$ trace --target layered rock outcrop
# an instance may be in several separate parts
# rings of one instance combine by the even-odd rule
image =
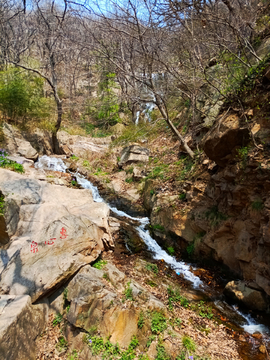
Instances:
[[[204,138],[203,143],[203,149],[208,157],[219,165],[224,167],[228,162],[232,154],[233,149],[237,146],[245,146],[249,141],[249,131],[246,123],[241,124],[240,118],[236,114],[232,114],[227,116],[220,116],[211,129]]]
[[[150,153],[148,149],[137,144],[127,146],[122,150],[120,160],[118,163],[119,167],[123,167],[124,165],[128,165],[132,163],[143,162],[148,162]]]
[[[270,189],[269,172],[269,152],[267,144],[269,137],[269,125],[262,118],[259,124],[253,124],[252,132],[258,144],[251,153],[252,143],[247,144],[247,135],[249,131],[236,114],[230,114],[220,122],[219,118],[204,140],[205,152],[215,162],[208,159],[203,155],[202,160],[193,171],[196,175],[196,179],[184,180],[178,194],[167,192],[155,191],[156,184],[154,180],[147,180],[144,192],[144,204],[150,214],[152,227],[155,234],[165,246],[174,246],[187,254],[187,248],[189,255],[213,259],[228,266],[239,277],[249,282],[254,282],[259,289],[270,296],[270,273],[269,260],[270,256],[269,239],[269,219],[270,215],[269,194]]]
[[[23,156],[28,159],[36,161],[39,155],[51,155],[54,153],[51,133],[49,131],[38,129],[34,129],[31,133],[27,132],[22,132],[13,126],[7,123],[3,123],[3,131],[5,139],[5,148],[10,154]],[[58,145],[57,153],[68,156],[75,154],[79,157],[91,160],[93,156],[98,157],[108,150],[111,139],[110,137],[104,138],[97,138],[85,137],[77,135],[70,135],[64,131],[60,131],[57,133]]]

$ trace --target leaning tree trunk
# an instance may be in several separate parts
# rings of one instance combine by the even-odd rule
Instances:
[[[183,137],[176,128],[171,121],[166,110],[165,110],[163,105],[158,99],[158,97],[156,97],[156,104],[161,114],[162,115],[169,126],[174,134],[175,134],[183,145],[184,148],[190,157],[193,159],[195,155],[194,153],[187,144],[187,143]]]

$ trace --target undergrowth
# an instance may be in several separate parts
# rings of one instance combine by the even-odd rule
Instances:
[[[102,337],[98,336],[93,336],[86,334],[85,341],[91,349],[92,355],[102,355],[102,359],[132,360],[136,358],[136,353],[135,349],[136,349],[139,343],[138,339],[134,336],[133,336],[127,350],[121,350],[119,344],[112,344],[108,338],[105,342]]]
[[[0,149],[0,167],[9,169],[19,173],[24,173],[24,169],[22,164],[18,162],[8,159],[8,155],[6,151],[2,149]]]

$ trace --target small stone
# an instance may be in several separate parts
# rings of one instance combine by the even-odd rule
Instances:
[[[259,351],[263,354],[265,354],[267,351],[265,345],[261,345],[259,348]]]
[[[240,341],[245,342],[246,342],[246,340],[244,336],[242,335],[240,335],[239,338]]]
[[[262,338],[262,334],[258,332],[255,332],[252,336],[257,339],[261,339]]]

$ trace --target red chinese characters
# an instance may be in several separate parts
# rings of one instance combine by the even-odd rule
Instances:
[[[60,231],[60,239],[66,239],[68,235],[67,236],[67,232],[65,228],[63,226],[62,229]],[[45,245],[54,245],[54,244],[57,239],[58,238],[50,238],[50,240],[46,241],[45,240]]]
[[[49,245],[53,245],[54,243],[55,240],[56,242],[56,238],[51,238],[50,240],[46,241],[45,242],[45,246],[46,244]]]
[[[61,236],[60,235],[60,239],[66,239],[68,235],[67,234],[66,230],[63,226],[60,232]]]
[[[38,251],[38,246],[37,242],[32,241],[31,246],[31,250],[29,250],[33,253],[39,252]]]

